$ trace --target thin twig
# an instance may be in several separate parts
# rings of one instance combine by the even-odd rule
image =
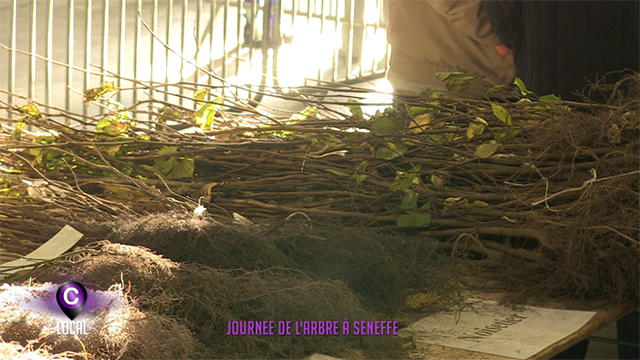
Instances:
[[[531,203],[530,206],[534,207],[542,203],[547,203],[547,201],[552,199],[560,195],[565,193],[579,191],[583,190],[588,187],[594,183],[623,177],[636,174],[640,174],[640,170],[638,170],[622,174],[597,179],[597,173],[595,169],[590,169],[589,173],[590,172],[593,178],[585,181],[580,187],[565,189],[557,193],[551,195],[547,195],[542,199]]]

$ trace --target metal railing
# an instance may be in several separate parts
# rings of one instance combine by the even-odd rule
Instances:
[[[110,77],[80,70],[107,71],[128,78],[154,82],[159,84],[186,81],[209,85],[220,85],[219,81],[190,65],[164,47],[160,39],[187,59],[233,83],[282,87],[303,85],[313,81],[330,82],[352,82],[383,75],[387,62],[385,0],[87,0],[0,0],[0,43],[5,46],[0,51],[0,100],[10,103],[20,102],[13,94],[19,94],[31,99],[78,113],[92,112],[83,103],[81,93],[90,88],[99,86]],[[139,91],[128,91],[120,101],[128,105],[147,95]],[[134,83],[119,79],[116,87],[133,87]],[[166,101],[181,101],[164,94]],[[158,40],[143,25],[143,20],[154,33]]]

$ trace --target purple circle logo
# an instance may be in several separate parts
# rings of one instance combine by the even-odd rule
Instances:
[[[62,284],[57,290],[56,299],[59,306],[64,313],[72,320],[80,314],[87,300],[87,291],[83,285],[74,281],[69,281]]]

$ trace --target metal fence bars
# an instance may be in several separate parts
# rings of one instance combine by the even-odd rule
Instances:
[[[12,103],[19,101],[11,94],[20,94],[30,99],[78,113],[92,112],[83,103],[81,94],[87,89],[101,85],[109,77],[80,71],[86,69],[101,73],[105,71],[127,78],[155,82],[159,84],[186,81],[219,86],[220,82],[189,64],[164,46],[163,42],[187,59],[235,84],[292,87],[315,81],[347,82],[379,76],[385,72],[387,57],[385,0],[71,0],[0,0],[0,12],[5,20],[0,23],[0,41],[4,49],[0,50],[0,92],[0,99]],[[146,95],[139,90],[119,94],[118,101],[131,105]],[[134,87],[136,83],[119,79],[116,87]],[[165,101],[182,101],[169,95],[163,95]]]

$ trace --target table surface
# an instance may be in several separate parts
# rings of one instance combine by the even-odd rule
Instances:
[[[605,327],[615,322],[634,310],[638,309],[638,300],[633,300],[609,309],[597,311],[590,321],[585,324],[582,328],[561,340],[551,345],[528,359],[530,360],[549,359],[569,348]],[[411,355],[412,358],[428,360],[445,359],[476,360],[487,360],[491,359],[500,360],[514,360],[513,358],[490,354],[430,344],[418,343]]]

